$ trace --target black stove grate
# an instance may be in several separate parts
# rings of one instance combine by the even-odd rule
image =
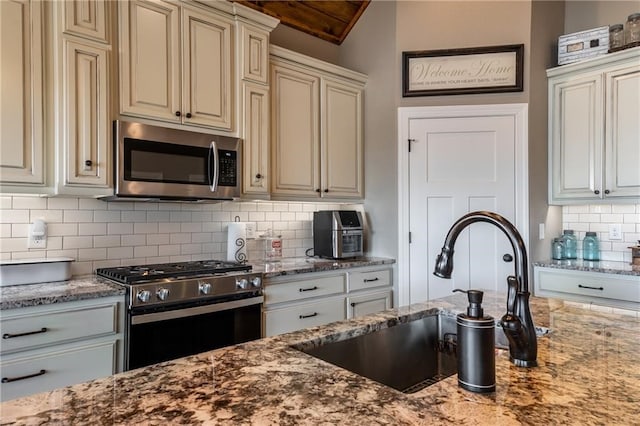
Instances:
[[[130,284],[167,278],[188,277],[230,272],[245,271],[251,271],[252,267],[251,265],[233,262],[214,260],[208,260],[204,261],[197,261],[160,264],[138,265],[96,269],[96,275],[108,278],[122,284]]]

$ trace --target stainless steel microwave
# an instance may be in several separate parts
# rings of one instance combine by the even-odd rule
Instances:
[[[109,200],[131,199],[138,200],[197,201],[220,200],[231,200],[240,196],[241,184],[242,145],[240,139],[236,138],[162,127],[139,123],[116,120],[114,124],[114,161],[115,197],[104,197]]]

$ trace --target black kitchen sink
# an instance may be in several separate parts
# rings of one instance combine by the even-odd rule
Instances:
[[[454,340],[455,342],[456,322],[455,317],[440,315],[432,315],[421,319],[383,329],[367,334],[310,348],[296,348],[310,355],[403,392],[412,393],[457,373]]]

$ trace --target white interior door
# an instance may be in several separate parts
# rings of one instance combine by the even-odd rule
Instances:
[[[408,246],[408,280],[401,280],[408,283],[401,304],[419,302],[449,295],[454,288],[488,289],[506,293],[506,277],[514,272],[514,263],[502,260],[505,253],[513,254],[508,238],[499,229],[487,223],[477,223],[470,226],[459,235],[455,247],[453,276],[449,280],[433,276],[436,256],[440,251],[449,228],[461,216],[471,211],[488,210],[503,215],[520,229],[523,225],[519,219],[518,204],[523,194],[517,194],[521,189],[522,173],[518,171],[522,162],[521,132],[518,114],[492,111],[483,112],[481,106],[474,111],[466,109],[460,114],[427,114],[415,116],[398,124],[405,126],[411,149],[407,159],[407,197],[400,211],[406,211],[411,240]],[[402,298],[403,289],[399,289]]]

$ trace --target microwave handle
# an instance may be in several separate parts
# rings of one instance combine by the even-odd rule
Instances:
[[[219,166],[218,151],[217,146],[215,141],[211,141],[210,148],[208,167],[209,168],[208,172],[210,179],[210,191],[214,193],[217,189],[219,175]],[[213,166],[213,174],[211,170]],[[213,162],[211,161],[213,156]]]

